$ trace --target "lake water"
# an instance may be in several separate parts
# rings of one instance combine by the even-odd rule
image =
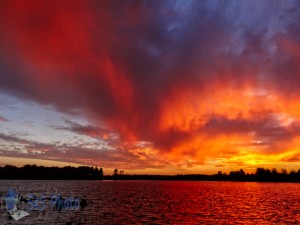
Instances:
[[[51,209],[48,205],[44,211],[31,211],[29,216],[23,218],[18,221],[9,220],[2,201],[1,206],[0,224],[107,224],[231,224],[281,224],[300,223],[300,184],[292,183],[266,183],[244,182],[209,182],[187,181],[0,181],[2,198],[8,188],[12,187],[24,196],[32,192],[38,196],[44,193],[47,197],[58,193],[66,197],[73,197],[78,196],[87,200],[87,206],[78,210],[63,210],[59,211]]]

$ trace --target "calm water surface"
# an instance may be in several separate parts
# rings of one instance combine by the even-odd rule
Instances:
[[[1,201],[1,211],[0,224],[300,224],[300,184],[288,183],[266,183],[244,182],[212,182],[182,181],[0,181],[1,197],[6,193],[8,187],[12,187],[24,196],[32,192],[38,196],[44,193],[47,197],[59,193],[66,197],[77,196],[84,198],[88,201],[88,206],[77,211],[51,210],[49,206],[43,212],[31,211],[30,215],[18,221],[9,220],[3,204]]]

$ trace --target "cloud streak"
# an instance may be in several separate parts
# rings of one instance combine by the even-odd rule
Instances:
[[[9,121],[5,118],[1,116],[0,117],[0,123],[5,122]]]
[[[92,148],[88,146],[89,143],[78,145],[71,145],[67,143],[42,143],[21,138],[19,138],[14,135],[1,134],[0,135],[0,150],[1,156],[10,157],[25,158],[42,159],[81,164],[103,166],[108,168],[119,167],[125,169],[133,169],[154,168],[163,168],[168,164],[167,161],[160,160],[144,153],[139,154],[137,146],[131,146],[131,151],[124,150],[124,148],[115,146],[115,149],[96,148]],[[10,149],[9,144],[15,147],[11,148]]]

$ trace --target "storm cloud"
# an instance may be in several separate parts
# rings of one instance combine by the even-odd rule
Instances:
[[[239,140],[252,149],[254,143],[261,143],[258,148],[263,154],[273,154],[289,150],[300,134],[295,126],[300,116],[300,111],[293,106],[300,103],[300,38],[300,3],[296,1],[249,0],[245,1],[232,0],[228,1],[195,1],[189,0],[165,1],[73,1],[55,2],[46,0],[40,1],[13,1],[1,1],[0,14],[0,90],[23,99],[33,100],[43,105],[52,105],[58,110],[68,114],[82,114],[89,120],[96,121],[104,126],[80,126],[74,123],[67,127],[60,128],[97,138],[103,138],[108,133],[116,134],[124,143],[149,142],[158,153],[170,155],[170,160],[177,160],[187,155],[201,163],[207,158],[216,156],[230,150],[238,151],[242,145],[231,144]],[[291,120],[295,122],[286,123],[282,120]]]

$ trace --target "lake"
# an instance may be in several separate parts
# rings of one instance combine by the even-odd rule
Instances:
[[[86,199],[88,203],[86,207],[75,210],[59,210],[51,209],[47,202],[45,211],[28,211],[30,215],[17,221],[9,220],[2,201],[1,204],[1,211],[0,224],[120,224],[251,224],[300,223],[300,184],[294,183],[268,183],[246,182],[215,182],[193,181],[0,181],[1,186],[1,198],[6,193],[9,187],[13,188],[23,196],[33,193],[37,196],[44,195],[50,198],[52,194],[60,194],[64,197],[78,197]]]

